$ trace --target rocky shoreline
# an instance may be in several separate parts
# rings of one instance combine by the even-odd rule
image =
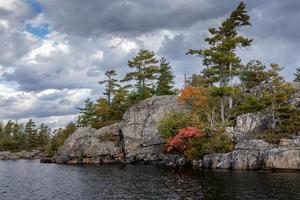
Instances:
[[[152,164],[174,168],[183,167],[218,169],[251,170],[270,169],[291,170],[300,170],[300,136],[295,136],[290,139],[282,139],[278,145],[267,143],[264,139],[254,139],[255,132],[267,129],[270,115],[263,113],[254,113],[242,115],[238,117],[235,127],[230,127],[226,128],[226,133],[236,144],[232,152],[207,155],[201,160],[188,161],[180,155],[172,154],[164,154],[164,141],[160,136],[156,127],[158,121],[166,114],[175,110],[186,110],[183,106],[178,104],[175,96],[161,96],[147,99],[132,107],[125,113],[121,122],[97,130],[90,128],[80,128],[66,140],[64,144],[53,158],[42,159],[41,162],[52,162],[60,164],[108,164],[123,163]]]
[[[45,153],[43,151],[39,150],[33,150],[31,151],[24,151],[16,152],[4,151],[0,151],[0,160],[11,160],[26,159],[30,160],[37,159],[41,159],[45,157]]]

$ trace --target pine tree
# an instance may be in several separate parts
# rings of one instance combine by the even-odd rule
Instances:
[[[266,70],[266,66],[263,65],[260,61],[256,60],[250,60],[252,61],[248,62],[246,66],[243,66],[240,75],[240,79],[241,83],[244,88],[244,89],[248,90],[257,86],[267,81],[268,77],[268,74]]]
[[[110,71],[106,71],[105,75],[107,76],[107,80],[101,81],[99,81],[100,86],[101,85],[106,84],[105,88],[105,92],[103,94],[107,96],[107,100],[110,107],[111,104],[111,100],[112,96],[115,92],[117,87],[121,87],[120,86],[117,82],[119,81],[113,77],[117,76],[117,74],[115,70],[108,70]]]
[[[252,40],[244,37],[238,34],[238,31],[244,26],[250,26],[250,18],[247,14],[245,3],[241,2],[235,10],[231,14],[221,25],[218,29],[214,28],[209,29],[211,36],[204,40],[211,46],[207,49],[195,50],[189,50],[187,54],[196,54],[203,57],[203,65],[206,66],[202,73],[211,85],[214,83],[218,82],[220,87],[217,92],[220,96],[220,108],[222,122],[224,123],[225,119],[225,97],[229,95],[229,108],[232,108],[232,98],[230,93],[228,93],[228,87],[235,76],[238,75],[238,72],[241,66],[241,61],[239,57],[235,54],[237,47],[246,47],[251,45]]]
[[[282,76],[280,76],[280,72],[284,69],[277,64],[272,63],[271,65],[270,63],[270,68],[268,71],[267,91],[265,95],[267,100],[269,101],[271,105],[272,119],[272,128],[274,129],[276,125],[276,110],[280,104],[280,103],[288,100],[290,94],[291,95],[292,94],[289,90],[288,86],[284,80]]]
[[[90,98],[88,98],[83,102],[85,103],[84,108],[76,108],[81,111],[80,112],[80,113],[77,120],[78,126],[81,127],[91,126],[96,122],[98,121],[97,114],[96,116],[96,111],[94,103],[92,102]]]
[[[43,147],[48,143],[50,131],[49,127],[42,123],[38,128],[38,145],[39,147]]]
[[[135,69],[131,72],[127,73],[125,77],[122,81],[125,82],[129,82],[134,81],[135,83],[134,87],[135,87],[137,92],[140,93],[144,92],[143,90],[151,91],[154,84],[153,83],[156,77],[155,76],[158,71],[158,69],[157,65],[158,61],[155,56],[154,52],[152,51],[141,49],[135,57],[128,61],[128,67],[132,69]]]
[[[156,91],[155,93],[158,95],[171,95],[175,94],[174,90],[172,90],[174,82],[174,76],[171,71],[171,67],[169,62],[164,58],[163,57],[160,61],[160,65],[158,71],[159,77],[158,75],[157,81],[158,79]]]
[[[297,68],[296,71],[295,75],[294,73],[295,77],[294,81],[296,82],[300,82],[300,68]]]
[[[26,142],[26,147],[29,148],[34,148],[38,146],[37,143],[37,133],[36,126],[33,120],[31,119],[29,119],[27,123],[25,125]]]

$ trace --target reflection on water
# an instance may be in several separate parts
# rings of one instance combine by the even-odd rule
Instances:
[[[176,170],[170,170],[154,166],[142,165],[86,165],[82,166],[76,165],[41,164],[37,161],[32,161],[21,160],[17,161],[0,161],[0,200],[23,199],[38,200],[45,199],[53,200],[78,199],[82,200],[101,199],[207,199],[270,199],[274,200],[279,199],[300,199],[300,172],[278,172],[274,173],[266,172],[234,171],[217,171],[203,170],[199,171],[189,170],[180,171]]]

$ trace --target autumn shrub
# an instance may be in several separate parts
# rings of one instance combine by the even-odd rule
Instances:
[[[207,106],[208,104],[207,92],[205,88],[201,87],[199,87],[187,86],[187,87],[180,91],[180,95],[178,97],[178,101],[181,103],[187,104],[191,109],[193,111],[197,111],[195,110],[201,109]]]
[[[203,137],[203,133],[198,130],[197,128],[193,127],[185,127],[187,128],[180,129],[178,134],[173,137],[169,137],[165,146],[167,152],[172,152],[174,151],[179,153],[184,154],[185,151],[191,147],[191,139],[198,139]]]

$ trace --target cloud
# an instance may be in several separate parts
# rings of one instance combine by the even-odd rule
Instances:
[[[71,90],[65,89],[61,90],[49,89],[39,92],[16,91],[10,88],[0,85],[0,119],[9,119],[11,118],[16,119],[37,117],[60,116],[67,114],[76,114],[77,112],[76,107],[81,106],[83,99],[90,95],[91,91],[90,89],[83,89]]]
[[[228,1],[206,0],[138,0],[91,0],[87,1],[77,0],[0,0],[0,119],[24,119],[28,117],[33,117],[40,121],[45,120],[53,126],[64,119],[71,119],[76,113],[76,106],[81,105],[86,96],[99,97],[103,88],[97,84],[99,80],[103,79],[105,71],[109,69],[117,70],[120,79],[128,70],[127,61],[134,56],[141,47],[156,51],[158,58],[165,57],[171,62],[176,78],[176,87],[182,87],[184,74],[199,73],[203,67],[201,63],[201,59],[196,56],[185,56],[186,51],[190,48],[198,49],[206,47],[204,40],[208,35],[207,28],[219,26],[222,21],[241,2],[237,0]],[[245,0],[251,17],[252,27],[241,30],[243,34],[254,39],[252,47],[238,51],[244,62],[253,59],[261,59],[266,65],[272,62],[276,62],[286,67],[283,73],[286,79],[291,80],[296,67],[300,66],[300,59],[296,52],[300,52],[299,39],[298,35],[300,28],[297,23],[300,19],[300,2],[293,0],[271,0],[267,1],[255,0]]]

